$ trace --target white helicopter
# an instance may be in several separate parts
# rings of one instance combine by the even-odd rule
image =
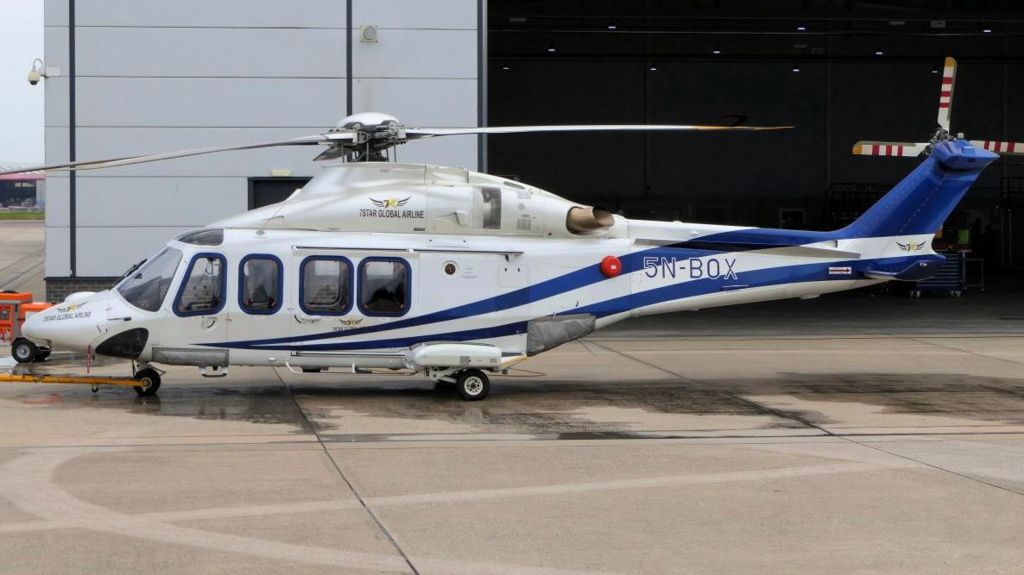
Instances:
[[[284,366],[294,371],[317,372],[331,368],[414,370],[441,385],[455,385],[463,400],[482,400],[490,390],[489,373],[503,372],[518,362],[630,317],[786,298],[808,298],[896,279],[922,279],[944,258],[931,250],[930,239],[980,173],[997,155],[959,139],[934,142],[927,159],[854,223],[831,233],[627,219],[598,207],[584,206],[523,183],[465,169],[388,162],[388,150],[411,139],[467,134],[617,130],[748,130],[777,129],[745,126],[543,126],[436,129],[407,128],[391,115],[365,113],[350,116],[326,134],[276,142],[65,164],[32,169],[95,169],[233,150],[299,145],[327,145],[317,158],[326,169],[283,202],[225,219],[172,239],[157,254],[134,267],[111,290],[70,295],[64,303],[30,318],[12,349],[15,359],[30,363],[54,347],[131,360],[138,394],[153,395],[161,385],[158,365],[193,365],[209,376],[224,375],[230,365]]]

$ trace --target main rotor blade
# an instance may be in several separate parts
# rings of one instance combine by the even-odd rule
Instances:
[[[923,143],[889,142],[875,141],[859,141],[853,147],[852,154],[858,155],[905,157],[917,156],[924,152],[929,144]]]
[[[955,59],[951,57],[946,57],[944,64],[942,82],[939,101],[937,122],[940,127],[948,132],[950,129],[950,119],[957,64]]]
[[[753,131],[790,129],[794,126],[731,126],[709,125],[642,125],[615,124],[611,125],[564,125],[518,126],[466,128],[408,128],[404,131],[409,139],[424,138],[438,136],[484,134],[534,133],[541,132],[578,132],[601,131]]]
[[[13,174],[36,171],[61,171],[86,170],[116,167],[224,152],[286,146],[329,144],[352,139],[353,135],[352,131],[336,131],[322,134],[300,137],[286,140],[222,147],[212,147],[183,150],[162,153],[93,160],[80,161],[42,166],[27,167],[16,170],[0,171],[0,175]]]

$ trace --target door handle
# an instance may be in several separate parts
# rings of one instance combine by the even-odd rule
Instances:
[[[202,328],[207,330],[213,328],[216,323],[218,318],[210,316],[204,316],[202,322]]]
[[[294,314],[295,320],[299,323],[313,323],[321,321],[324,318],[315,316],[309,316]]]

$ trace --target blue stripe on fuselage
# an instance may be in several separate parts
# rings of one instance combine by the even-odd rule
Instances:
[[[409,317],[386,323],[338,332],[331,332],[255,340],[244,340],[219,343],[201,344],[213,347],[227,347],[243,349],[278,349],[270,345],[293,342],[312,341],[387,331],[465,318],[522,306],[608,279],[601,273],[599,263],[594,263],[572,272],[497,296],[419,316]],[[681,258],[700,257],[722,252],[690,248],[684,243],[662,246],[622,256],[623,274],[628,274],[642,268],[642,257],[651,255]]]
[[[871,266],[904,266],[916,261],[935,256],[909,256],[868,260],[853,260],[788,266],[749,271],[739,273],[739,281],[748,285],[746,289],[779,285],[821,281],[846,281],[863,278],[861,272]],[[441,333],[419,335],[390,339],[303,345],[287,345],[288,342],[262,346],[258,349],[301,351],[338,351],[409,347],[418,343],[440,341],[469,341],[494,338],[525,333],[528,322],[520,321],[492,327]],[[664,302],[721,292],[722,280],[706,278],[677,283],[599,302],[564,312],[568,314],[590,313],[600,318]],[[849,267],[853,269],[850,275],[831,275],[828,268]],[[241,347],[232,343],[224,343],[218,347]]]

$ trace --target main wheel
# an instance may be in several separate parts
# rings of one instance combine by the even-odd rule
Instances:
[[[161,384],[160,374],[155,370],[151,368],[147,368],[137,372],[134,377],[141,385],[132,387],[139,396],[155,396]]]
[[[35,362],[41,362],[46,360],[51,354],[51,350],[47,349],[48,350],[42,350],[37,353],[35,357]]]
[[[14,341],[11,347],[11,353],[15,360],[20,363],[30,363],[35,361],[39,351],[36,345],[30,341],[26,339],[19,338]]]
[[[475,369],[471,369],[462,372],[458,377],[457,384],[457,390],[462,399],[468,401],[478,401],[483,399],[488,395],[490,386],[489,378],[484,372]]]

